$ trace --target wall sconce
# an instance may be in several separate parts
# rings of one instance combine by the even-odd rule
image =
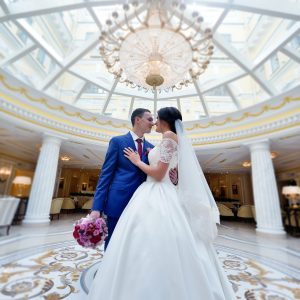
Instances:
[[[17,188],[18,188],[18,192],[17,196],[19,197],[23,195],[23,190],[24,186],[29,185],[31,185],[31,178],[27,176],[16,176],[13,181],[13,182],[11,183],[16,184]]]
[[[278,153],[276,152],[271,152],[271,158],[274,159],[278,156]]]
[[[70,159],[70,157],[68,156],[61,156],[61,160],[64,161],[69,161]]]
[[[299,207],[300,201],[300,187],[298,186],[284,186],[282,190],[282,194],[289,200],[289,206],[294,207]]]
[[[251,166],[251,162],[247,161],[246,161],[242,163],[242,166],[245,167],[250,167]]]
[[[251,167],[251,162],[249,161],[244,161],[242,164],[243,167],[247,167],[245,168]],[[270,155],[271,159],[275,159],[279,154],[276,152],[271,152]]]
[[[0,170],[0,182],[2,182],[2,183],[6,181],[9,177],[11,173],[11,169],[6,167],[1,167]]]

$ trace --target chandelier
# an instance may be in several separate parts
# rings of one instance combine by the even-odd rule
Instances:
[[[196,80],[207,68],[213,53],[212,32],[210,28],[203,28],[203,17],[196,12],[186,13],[186,5],[182,3],[152,0],[140,5],[136,0],[130,4],[124,4],[121,18],[118,12],[113,12],[111,18],[106,21],[107,28],[101,32],[99,52],[108,70],[119,81],[133,88],[137,87],[146,91],[150,90],[167,91],[175,89],[181,89]]]

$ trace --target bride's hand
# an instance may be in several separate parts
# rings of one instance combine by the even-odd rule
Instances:
[[[141,160],[139,154],[135,151],[129,147],[123,150],[124,154],[124,156],[130,160],[134,165],[137,165]]]

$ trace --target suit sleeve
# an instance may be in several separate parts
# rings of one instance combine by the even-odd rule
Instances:
[[[117,166],[118,156],[118,145],[117,140],[113,138],[110,142],[102,169],[100,177],[99,177],[93,202],[92,210],[96,210],[102,212],[104,209],[108,194],[110,186],[112,180]]]

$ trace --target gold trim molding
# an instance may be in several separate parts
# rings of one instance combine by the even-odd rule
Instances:
[[[5,113],[14,117],[16,117],[16,118],[30,123],[36,125],[58,132],[65,134],[72,135],[70,136],[75,136],[83,138],[90,140],[98,141],[108,143],[109,140],[106,140],[99,137],[93,137],[82,134],[71,132],[57,128],[52,127],[38,122],[28,118],[26,118],[17,114],[18,113],[13,113],[9,111],[5,111]]]
[[[257,132],[237,137],[230,137],[229,140],[211,141],[204,141],[200,142],[196,141],[192,142],[194,147],[206,145],[225,143],[228,142],[244,140],[250,138],[264,135],[277,132],[291,128],[300,126],[300,122],[295,122],[297,123],[289,124],[289,125],[278,128],[268,130],[261,132]],[[97,141],[108,143],[108,142],[109,141],[99,137],[95,137],[87,136],[83,134],[71,132],[57,128],[54,128],[50,126],[37,122],[33,120],[9,111],[4,110],[0,109],[4,112],[19,119],[23,120],[36,125],[58,132],[68,134],[75,136]],[[193,138],[190,134],[189,137],[193,139]],[[153,140],[153,136],[151,139]]]
[[[96,116],[89,118],[84,117],[81,112],[70,112],[62,105],[55,106],[48,104],[49,100],[46,99],[42,97],[34,97],[30,95],[26,88],[20,87],[17,88],[12,86],[8,83],[7,82],[4,76],[0,74],[0,80],[5,87],[9,90],[15,92],[16,92],[24,96],[29,100],[33,102],[42,104],[44,105],[51,110],[58,111],[62,112],[67,115],[67,116],[80,118],[82,120],[88,122],[94,122],[99,125],[104,126],[111,126],[115,128],[126,128],[130,130],[131,127],[130,127],[125,124],[116,125],[111,121],[102,122],[98,120]]]
[[[51,110],[58,111],[63,113],[70,117],[75,117],[87,122],[93,122],[99,125],[104,126],[110,126],[114,128],[122,128],[130,130],[132,128],[125,123],[117,125],[115,124],[111,120],[103,122],[99,121],[96,116],[89,118],[85,117],[81,112],[71,112],[66,109],[63,105],[59,105],[55,106],[49,104],[49,100],[42,97],[32,97],[25,87],[15,87],[9,84],[6,79],[4,75],[0,74],[0,80],[5,87],[9,90],[20,94],[24,96],[32,102],[39,103],[44,105]],[[300,101],[300,97],[285,97],[279,104],[275,105],[265,105],[257,112],[245,112],[240,116],[235,118],[233,117],[227,117],[222,121],[211,121],[204,125],[197,123],[190,127],[185,128],[188,132],[197,129],[206,129],[210,127],[217,126],[217,127],[226,125],[232,123],[237,123],[243,121],[248,118],[253,117],[251,118],[258,117],[269,111],[274,111],[278,110],[282,108],[286,105],[293,102]]]
[[[239,117],[238,118],[226,117],[224,121],[222,122],[210,121],[207,125],[195,124],[191,127],[185,129],[189,131],[196,129],[205,129],[214,126],[224,126],[225,124],[232,123],[236,123],[244,120],[250,117],[258,117],[267,112],[271,111],[275,111],[280,109],[286,105],[286,104],[297,101],[300,101],[300,97],[286,97],[277,105],[266,105],[262,107],[260,111],[255,113],[251,112],[245,112]]]
[[[257,133],[256,132],[254,133],[243,136],[242,136],[235,138],[233,137],[228,140],[212,141],[211,142],[207,141],[198,143],[193,143],[193,146],[201,146],[205,145],[218,144],[236,141],[244,140],[255,137],[262,136],[269,134],[278,132],[292,128],[296,127],[300,127],[300,122],[293,124],[271,130],[266,131]]]

